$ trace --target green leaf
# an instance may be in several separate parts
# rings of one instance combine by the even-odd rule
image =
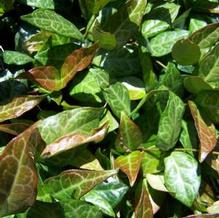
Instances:
[[[184,30],[177,30],[175,31],[168,31],[159,34],[150,40],[150,44],[149,45],[152,56],[159,57],[163,56],[170,53],[172,49],[172,48],[177,41],[184,38],[188,36],[188,31]]]
[[[32,126],[24,132],[11,141],[9,143],[1,154],[0,159],[0,216],[4,216],[22,211],[26,209],[34,203],[36,196],[37,180],[37,176],[33,156],[34,149],[38,146],[40,142],[36,136],[36,134],[33,134],[34,126]]]
[[[9,64],[20,65],[24,65],[28,63],[34,62],[34,59],[27,55],[16,51],[11,51],[7,50],[3,52],[3,58],[5,63],[11,65]]]
[[[178,41],[174,44],[174,45],[172,49],[172,55],[174,59],[175,59],[178,64],[185,65],[191,65],[195,64],[199,61],[201,54],[199,46],[193,43],[191,40],[187,39],[183,39]]]
[[[189,39],[196,44],[202,49],[210,47],[216,43],[219,39],[219,24],[217,23],[213,24],[210,24],[197,31],[190,36]]]
[[[180,8],[180,6],[174,3],[164,3],[155,8],[147,15],[145,20],[142,24],[142,28],[141,30],[143,37],[147,39],[148,38],[152,37],[164,31],[169,28],[171,24],[175,19],[176,18]]]
[[[217,45],[201,60],[199,68],[199,74],[204,77],[204,80],[208,83],[212,85],[213,87],[218,88],[219,88],[219,45]]]
[[[192,34],[193,33],[203,28],[207,25],[207,23],[204,19],[200,17],[201,18],[191,18],[190,21],[189,26],[189,30]]]
[[[194,201],[198,194],[199,189],[201,180],[201,178],[198,171],[198,163],[193,157],[186,153],[182,152],[175,151],[168,157],[164,159],[165,167],[164,175],[165,183],[166,187],[171,194],[175,198],[184,204],[188,207],[191,207]]]
[[[84,218],[102,218],[102,214],[98,208],[87,203],[83,201],[70,199],[71,200],[65,201],[61,201],[60,203],[64,212],[64,217],[67,218],[77,217]]]
[[[101,127],[90,132],[93,132],[89,134],[84,134],[79,132],[73,131],[73,133],[69,133],[58,138],[53,142],[46,146],[41,155],[42,157],[46,157],[47,158],[69,150],[73,148],[75,148],[79,146],[87,143],[94,142],[96,143],[102,141],[106,134],[107,133],[108,125],[104,125]]]
[[[46,9],[55,9],[55,4],[54,0],[19,0],[19,2],[20,2],[27,5],[32,7],[36,7]]]
[[[78,199],[84,195],[92,189],[98,184],[102,182],[107,179],[107,178],[116,174],[118,172],[115,170],[104,171],[100,171],[80,170],[73,169],[71,170],[63,171],[60,175],[53,177],[50,178],[45,181],[45,186],[47,193],[54,197],[56,199],[61,200],[65,200],[75,198],[73,199]]]
[[[103,112],[103,108],[78,108],[76,109],[75,109],[64,111],[53,116],[51,116],[43,120],[38,124],[38,128],[41,135],[44,141],[48,144],[50,144],[66,135],[71,135],[75,133],[87,134],[91,134],[90,133],[93,129],[98,127],[101,116]]]
[[[29,95],[27,96],[22,96],[13,98],[11,101],[7,102],[6,101],[4,105],[0,105],[0,122],[21,116],[21,115],[30,110],[41,102],[44,97],[45,96],[39,96]]]
[[[44,88],[50,91],[57,91],[64,88],[68,83],[69,81],[73,79],[77,72],[81,71],[87,68],[90,64],[97,48],[97,47],[94,43],[94,45],[88,48],[83,48],[77,49],[65,58],[65,60],[61,68],[60,72],[53,66],[43,66],[37,67],[30,69],[26,76],[40,85]]]
[[[13,9],[13,7],[15,0],[0,0],[0,16],[1,16],[6,12],[11,11],[9,10]]]
[[[37,9],[30,14],[22,16],[21,19],[39,28],[65,36],[80,40],[84,39],[83,38],[82,34],[80,32],[74,24],[64,18],[60,15],[53,11],[44,9]]]
[[[215,124],[219,124],[219,91],[217,90],[205,90],[207,91],[203,91],[199,93],[198,93],[197,97],[195,101],[200,107],[208,116]]]
[[[134,150],[139,147],[143,140],[142,132],[141,131],[139,127],[123,112],[121,114],[119,130],[117,137],[116,143],[118,150],[122,150],[120,149],[127,151]]]
[[[139,151],[135,151],[127,155],[121,156],[118,157],[115,161],[115,167],[120,169],[122,171],[127,175],[129,180],[130,186],[133,186],[136,180],[140,169],[142,157],[142,153]]]
[[[183,101],[177,96],[174,93],[170,92],[169,94],[169,98],[165,109],[162,114],[161,117],[159,124],[158,135],[157,142],[156,146],[162,150],[166,151],[172,149],[176,144],[180,135],[182,118],[184,113],[185,108],[184,105]]]
[[[217,143],[217,135],[215,127],[213,124],[209,125],[207,125],[200,114],[196,105],[191,101],[188,102],[188,103],[193,117],[198,134],[200,142],[200,147],[199,158],[200,162],[203,162],[207,156],[215,147]]]
[[[103,93],[106,101],[109,105],[111,108],[114,114],[118,117],[120,117],[122,112],[124,112],[128,115],[130,115],[131,109],[131,103],[129,97],[128,91],[125,86],[118,82],[117,82],[114,84],[109,86],[109,88],[104,89]]]

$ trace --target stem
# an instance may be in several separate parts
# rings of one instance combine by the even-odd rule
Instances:
[[[92,15],[92,17],[91,17],[87,26],[86,31],[84,35],[84,38],[86,38],[89,33],[90,30],[94,23],[96,19],[96,15]]]
[[[156,59],[156,63],[166,69],[167,67],[161,62],[157,60]]]

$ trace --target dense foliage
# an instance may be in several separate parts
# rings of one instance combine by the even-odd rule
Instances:
[[[116,217],[127,218],[176,217],[219,217],[219,151],[218,147],[219,99],[219,0],[60,0],[0,0],[0,156],[0,216],[23,218],[87,218]]]

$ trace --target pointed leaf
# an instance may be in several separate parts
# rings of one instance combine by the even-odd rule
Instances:
[[[64,111],[53,116],[51,116],[43,120],[38,124],[38,128],[41,135],[44,141],[48,144],[50,144],[57,140],[59,141],[63,136],[76,133],[86,134],[90,134],[90,133],[93,129],[98,127],[103,110],[102,108],[88,108],[84,107],[86,108],[78,108],[70,110]]]
[[[135,218],[153,218],[153,214],[152,207],[150,200],[150,198],[146,187],[146,180],[143,180],[140,194],[139,198],[135,207]]]
[[[175,198],[184,204],[188,207],[191,207],[198,193],[201,181],[201,178],[198,172],[198,163],[193,157],[186,153],[182,152],[175,151],[168,157],[164,159],[165,167],[164,176],[165,184],[167,189],[173,196]]]
[[[30,63],[34,61],[34,59],[27,55],[26,54],[15,51],[11,51],[7,50],[3,52],[3,58],[5,63],[8,64],[20,65],[24,65],[28,63]]]
[[[0,157],[0,216],[2,216],[18,212],[24,210],[30,206],[34,203],[36,197],[37,179],[36,171],[33,158],[33,150],[39,142],[35,136],[32,136],[34,125],[25,131],[14,139],[8,144],[3,152]]]
[[[38,104],[40,103],[40,101],[45,97],[43,96],[35,96],[27,95],[29,96],[24,96],[16,97],[9,102],[3,105],[0,105],[0,122],[21,116],[21,115],[30,110]]]
[[[83,218],[102,218],[102,214],[98,208],[87,203],[83,201],[70,199],[71,200],[65,201],[61,201],[60,203],[63,209],[65,215],[63,216],[66,218],[80,217]]]
[[[185,108],[184,105],[183,101],[176,95],[170,91],[169,95],[169,99],[167,103],[166,107],[163,113],[162,113],[159,125],[157,143],[157,147],[165,151],[173,148],[176,144],[180,135],[182,118],[184,113]]]
[[[142,157],[142,153],[139,151],[135,151],[125,156],[121,156],[116,159],[115,162],[115,167],[118,168],[125,173],[128,177],[130,185],[133,186],[137,178],[141,164]]]
[[[215,147],[217,143],[217,135],[216,130],[213,124],[212,124],[209,126],[207,125],[201,116],[198,110],[196,104],[191,101],[188,102],[188,103],[193,117],[198,134],[200,142],[200,149],[199,158],[200,162],[203,162],[207,156]]]
[[[122,112],[128,113],[126,114],[129,115],[131,111],[131,103],[129,97],[128,91],[125,86],[118,82],[116,83],[109,86],[111,87],[104,89],[104,90],[103,94],[106,101],[109,105],[114,113],[117,117],[120,117]]]
[[[142,143],[143,139],[142,133],[139,127],[123,112],[121,114],[121,118],[120,122],[119,131],[116,142],[116,144],[119,149],[122,148],[125,150],[134,150]]]
[[[63,171],[60,175],[53,177],[50,178],[45,181],[45,186],[47,193],[54,197],[56,199],[60,200],[64,200],[73,198],[78,199],[88,192],[98,184],[102,182],[107,179],[107,178],[116,174],[117,172],[116,170],[102,171],[79,170],[78,170],[75,169],[71,170]]]
[[[73,79],[77,72],[81,71],[88,67],[92,60],[94,55],[97,48],[96,44],[88,48],[81,48],[74,51],[66,58],[61,68],[61,72],[59,74],[59,72],[55,67],[51,66],[44,66],[33,68],[29,71],[32,80],[33,80],[39,84],[44,88],[51,91],[57,91],[65,87],[69,81]]]
[[[23,16],[21,18],[22,20],[27,22],[41,29],[48,30],[46,31],[53,32],[67,37],[76,38],[74,39],[82,40],[83,38],[82,34],[80,32],[74,24],[67,20],[63,17],[55,12],[51,10],[43,9],[37,9],[31,13]]]
[[[76,147],[86,143],[93,142],[97,143],[98,142],[102,141],[105,136],[107,132],[108,126],[107,124],[106,124],[101,127],[97,129],[94,129],[94,132],[91,134],[76,133],[72,133],[65,135],[64,135],[56,140],[50,144],[46,146],[41,155],[44,157],[48,158],[52,156],[56,155],[60,153]]]

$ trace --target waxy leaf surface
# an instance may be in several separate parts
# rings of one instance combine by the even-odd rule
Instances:
[[[191,101],[189,101],[189,105],[191,113],[195,122],[195,124],[198,134],[200,142],[200,149],[199,158],[200,162],[203,162],[209,153],[215,148],[217,141],[217,135],[216,130],[213,124],[209,125],[206,124],[206,123],[201,116],[199,111],[196,105]]]

